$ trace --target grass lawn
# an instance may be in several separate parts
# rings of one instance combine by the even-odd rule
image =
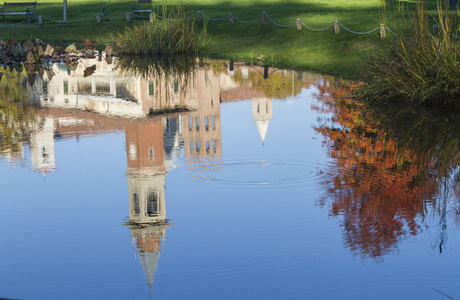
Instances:
[[[235,20],[233,24],[229,24],[227,18],[221,21],[209,21],[207,28],[211,39],[204,52],[209,55],[242,60],[254,59],[260,54],[264,55],[264,62],[278,66],[299,69],[307,69],[330,74],[336,74],[346,78],[359,77],[359,68],[366,55],[376,47],[385,47],[386,41],[379,38],[379,31],[364,35],[353,34],[340,27],[340,35],[335,35],[332,27],[324,31],[316,32],[304,28],[297,30],[295,25],[285,28],[278,27],[270,22],[265,27],[260,19],[252,23],[240,23]],[[252,20],[265,11],[273,20],[282,25],[287,25],[299,18],[307,25],[314,28],[324,28],[337,19],[346,27],[356,32],[366,32],[378,27],[381,14],[378,0],[331,0],[327,1],[311,0],[236,0],[232,1],[222,0],[183,0],[183,4],[187,16],[200,11],[207,16],[216,19],[224,17],[229,13],[240,20]],[[111,34],[119,31],[126,25],[131,26],[143,21],[127,22],[123,16],[98,24],[95,17],[79,22],[57,23],[44,19],[44,25],[0,25],[0,40],[14,37],[19,40],[31,38],[39,38],[46,42],[59,43],[80,42],[83,37],[89,38],[103,44],[111,44]],[[79,20],[102,12],[102,7],[106,6],[106,13],[109,19],[131,11],[132,6],[138,1],[114,0],[68,0],[67,21]],[[63,0],[37,0],[37,15],[57,20],[63,20]],[[407,3],[391,0],[386,6],[385,14],[388,26],[392,27],[392,17],[398,3]],[[26,18],[22,17],[6,17],[9,24],[22,22]],[[429,2],[431,10],[436,8],[436,0]],[[144,4],[143,7],[150,8],[150,4]]]

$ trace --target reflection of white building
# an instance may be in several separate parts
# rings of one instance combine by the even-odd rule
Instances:
[[[32,104],[42,107],[64,108],[71,109],[88,110],[97,112],[106,115],[133,117],[146,117],[142,110],[142,106],[138,101],[140,92],[140,83],[138,79],[134,78],[125,78],[121,77],[113,69],[113,65],[108,65],[105,60],[101,61],[94,59],[82,59],[74,71],[70,72],[64,63],[53,64],[51,69],[44,72],[43,77],[37,77],[34,85],[29,90],[29,94]],[[84,72],[86,67],[96,65],[96,70],[91,76],[85,77]]]

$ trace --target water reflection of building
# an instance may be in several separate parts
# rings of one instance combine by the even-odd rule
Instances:
[[[145,274],[148,285],[152,286],[167,228],[171,225],[166,218],[166,201],[165,188],[167,172],[174,168],[183,147],[185,160],[189,163],[206,161],[220,158],[222,154],[220,103],[251,99],[253,103],[253,119],[256,123],[263,143],[266,137],[269,121],[273,119],[271,95],[266,95],[263,89],[258,89],[256,83],[262,76],[262,72],[256,68],[242,68],[226,72],[219,72],[213,69],[199,68],[188,78],[179,76],[161,77],[123,77],[112,66],[103,61],[86,59],[73,71],[69,72],[64,65],[53,65],[52,69],[43,71],[40,76],[35,76],[35,83],[27,88],[33,104],[46,109],[42,111],[40,124],[31,134],[32,167],[42,172],[49,172],[56,168],[54,153],[54,138],[77,138],[86,134],[103,134],[112,130],[125,130],[128,167],[127,176],[129,199],[129,220],[127,224],[135,243]],[[86,66],[97,65],[92,76],[85,76]],[[184,108],[178,112],[170,113],[175,108]],[[257,81],[247,79],[255,74]],[[238,81],[238,76],[242,77],[242,81]]]
[[[164,118],[159,117],[146,121],[128,125],[126,129],[126,149],[128,164],[128,170],[127,174],[129,198],[129,220],[127,224],[131,232],[132,239],[136,239],[136,246],[150,290],[151,290],[161,250],[161,242],[165,239],[167,227],[171,225],[166,218],[165,195],[166,174],[168,170],[166,166],[170,165],[164,152],[171,150],[175,146],[165,150],[164,140],[165,126],[168,122]],[[174,128],[168,132],[174,134]]]

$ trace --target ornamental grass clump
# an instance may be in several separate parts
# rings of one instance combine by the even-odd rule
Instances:
[[[199,31],[198,24],[193,20],[186,19],[182,6],[173,7],[168,13],[165,4],[163,6],[163,18],[158,18],[155,13],[153,22],[145,22],[139,25],[135,25],[131,27],[125,26],[123,31],[112,37],[114,50],[119,55],[144,55],[148,54],[165,55],[180,53],[197,53],[207,44],[208,40],[206,28],[207,24],[207,20],[203,20],[202,29]]]
[[[429,14],[425,8],[423,1],[417,0],[415,12],[410,16],[410,28],[405,32],[401,30],[398,36],[389,40],[387,44],[383,45],[382,50],[376,52],[366,64],[364,73],[366,81],[358,93],[358,98],[372,101],[389,100],[403,101],[415,104],[460,104],[460,43],[459,32],[460,28],[457,21],[452,19],[447,1],[438,5],[436,18]]]

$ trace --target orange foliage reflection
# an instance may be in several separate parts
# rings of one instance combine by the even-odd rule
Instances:
[[[334,162],[334,166],[331,170],[326,190],[326,197],[333,199],[330,213],[335,216],[342,215],[344,219],[341,225],[345,235],[345,243],[356,254],[377,258],[395,249],[400,238],[411,235],[416,235],[421,229],[417,217],[423,210],[425,196],[433,193],[436,188],[436,180],[419,180],[419,160],[427,161],[424,157],[408,148],[401,150],[396,142],[372,117],[363,104],[357,103],[350,98],[351,94],[348,88],[321,87],[318,98],[323,105],[315,109],[333,114],[332,123],[317,126],[316,131],[325,137],[325,146]]]

